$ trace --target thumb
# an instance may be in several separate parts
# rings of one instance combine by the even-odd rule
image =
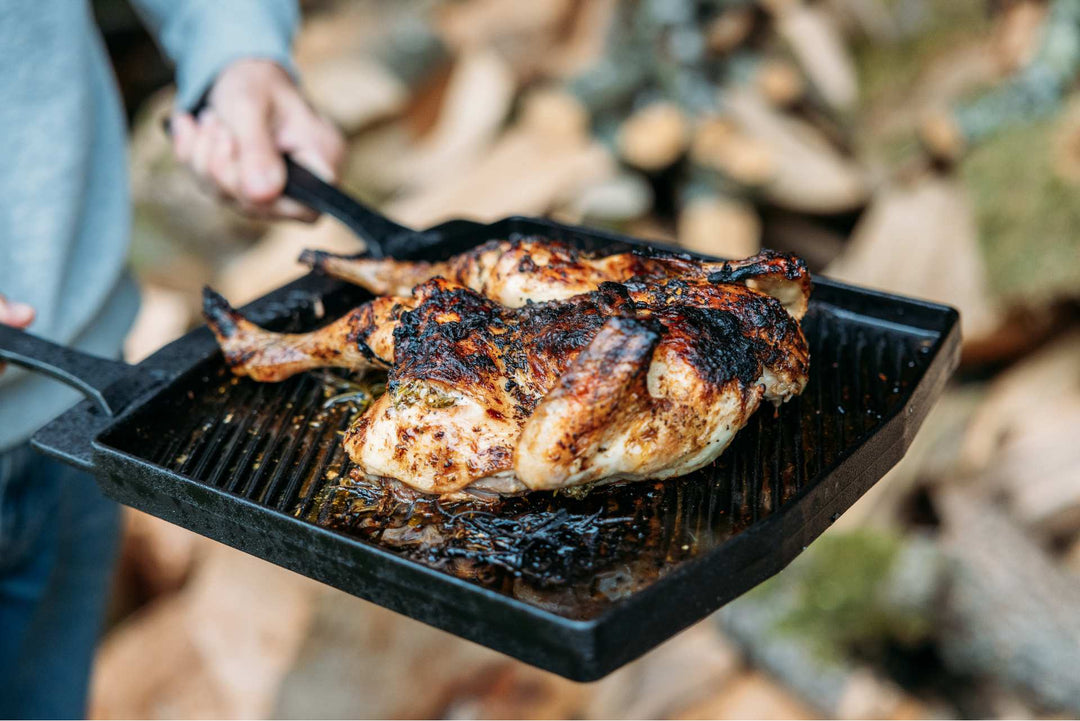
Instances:
[[[25,328],[31,324],[35,316],[33,308],[23,303],[13,302],[8,302],[0,297],[0,324],[6,325],[18,328]]]

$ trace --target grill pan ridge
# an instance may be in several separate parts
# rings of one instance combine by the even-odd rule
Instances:
[[[576,680],[595,680],[650,649],[784,567],[899,460],[958,360],[958,314],[949,308],[817,280],[803,327],[811,347],[810,381],[804,394],[778,409],[762,407],[717,462],[685,478],[601,488],[581,498],[540,493],[508,504],[495,521],[469,509],[444,509],[394,525],[387,509],[359,510],[345,483],[350,467],[339,440],[352,415],[348,406],[323,407],[323,383],[311,373],[277,384],[259,384],[229,375],[205,327],[162,350],[134,370],[160,379],[115,422],[86,401],[41,431],[34,441],[43,451],[95,470],[105,491],[118,500],[364,598]],[[617,252],[641,246],[640,241],[536,219],[513,218],[486,226],[457,220],[421,234],[399,236],[395,257],[441,259],[491,239],[535,235],[559,239],[584,249]],[[307,276],[244,309],[252,319],[276,329],[310,329],[367,299],[363,291],[327,278]],[[435,527],[454,538],[431,549],[409,535]],[[314,307],[325,307],[326,319],[315,318]],[[543,583],[545,572],[560,582]]]

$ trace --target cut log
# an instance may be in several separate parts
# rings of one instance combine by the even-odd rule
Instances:
[[[460,49],[481,47],[521,40],[525,36],[555,32],[573,8],[573,0],[536,0],[525,3],[507,2],[503,0],[465,0],[443,5],[438,9],[437,22],[441,34],[451,46]]]
[[[889,718],[899,709],[912,707],[912,700],[892,683],[879,677],[867,668],[855,667],[851,663],[826,657],[810,644],[800,642],[781,632],[774,625],[778,618],[771,615],[749,618],[745,608],[738,613],[739,619],[725,609],[720,612],[725,630],[744,647],[753,662],[775,676],[823,715],[835,718]]]
[[[601,58],[606,48],[618,8],[618,0],[577,0],[567,19],[557,45],[543,58],[543,69],[546,75],[559,78],[570,78],[586,70]]]
[[[554,139],[563,139],[569,143],[578,143],[589,134],[589,117],[585,106],[571,93],[561,90],[546,87],[532,90],[521,99],[521,124]]]
[[[1017,428],[1000,450],[989,474],[995,484],[1007,493],[1012,511],[1020,522],[1044,535],[1069,537],[1080,530],[1080,444],[1076,443],[1080,430],[1080,392],[1074,390],[1071,396],[1059,396],[1053,403],[1026,414],[1027,422]]]
[[[979,338],[994,331],[998,324],[999,313],[987,288],[984,265],[970,202],[963,188],[954,181],[927,175],[909,186],[884,189],[859,222],[846,252],[826,269],[827,274],[845,281],[946,303],[960,309],[965,340]]]
[[[848,635],[858,638],[869,629],[886,629],[892,635],[902,623],[905,635],[918,629],[919,614],[882,601],[879,595],[890,583],[899,546],[896,540],[863,532],[859,535],[828,535],[781,575],[721,609],[714,617],[731,640],[739,644],[758,667],[774,676],[824,716],[838,718],[887,718],[920,704],[889,680],[878,675],[872,668],[849,657]],[[846,626],[836,626],[841,615]],[[883,615],[894,610],[895,616]]]
[[[1069,102],[1057,121],[1054,134],[1053,151],[1053,171],[1058,178],[1073,186],[1080,186],[1080,100],[1074,98]]]
[[[758,89],[764,98],[777,107],[790,107],[803,97],[806,91],[804,79],[797,67],[786,61],[778,59],[771,59],[763,62],[756,72],[755,81]]]
[[[633,172],[621,172],[616,175],[576,189],[556,202],[564,220],[577,224],[619,226],[643,217],[651,211],[653,203],[653,190],[645,178]]]
[[[918,137],[923,147],[932,158],[948,165],[954,164],[961,159],[967,148],[967,142],[956,119],[950,112],[939,109],[931,109],[925,113],[919,121],[917,129]]]
[[[721,117],[710,117],[698,120],[694,129],[690,149],[691,160],[699,164],[714,164],[718,165],[729,147],[736,144],[742,139],[736,125],[732,120]]]
[[[620,46],[614,49],[568,83],[568,88],[588,109],[590,115],[595,116],[610,113],[622,115],[640,89],[647,86],[651,79],[651,69],[648,64],[648,51],[640,48],[626,49]]]
[[[267,234],[263,241],[225,266],[214,285],[236,304],[244,304],[305,274],[310,270],[296,261],[303,249],[313,248],[340,253],[356,253],[363,249],[363,243],[348,229],[330,217],[322,217],[314,225],[292,224],[280,224]]]
[[[617,146],[620,157],[629,164],[647,172],[655,172],[670,166],[680,158],[688,147],[690,129],[688,120],[682,110],[672,103],[658,102],[649,105],[636,112],[627,119],[620,129],[617,140]]]
[[[993,49],[1003,73],[1011,73],[1028,64],[1033,60],[1038,50],[1041,33],[1047,17],[1048,3],[1044,0],[1018,0],[1006,4],[995,27],[993,42]]]
[[[511,662],[495,652],[333,589],[324,589],[317,600],[312,626],[295,663],[281,685],[273,718],[437,718],[453,701],[459,690],[475,678]]]
[[[409,157],[414,146],[415,138],[404,117],[366,130],[350,141],[341,183],[357,192],[362,196],[381,198],[389,196],[398,190],[405,174],[401,167]]]
[[[130,508],[124,508],[124,534],[121,557],[123,567],[133,574],[135,582],[151,599],[178,591],[194,568],[198,555],[207,548],[205,539],[187,530]]]
[[[329,58],[306,70],[304,74],[305,88],[314,106],[324,113],[349,135],[378,120],[393,116],[405,109],[409,96],[409,88],[402,80],[373,59],[357,54]]]
[[[636,238],[673,245],[677,244],[677,237],[676,230],[673,224],[653,214],[627,224],[625,229],[626,233]]]
[[[315,106],[336,122],[348,133],[354,133],[372,123],[399,113],[405,109],[411,94],[434,69],[448,60],[447,50],[429,24],[420,15],[409,15],[390,23],[364,10],[349,7],[337,10],[328,17],[318,17],[304,24],[297,41],[297,60],[306,90]]]
[[[742,132],[767,147],[777,166],[773,178],[762,187],[762,194],[777,205],[795,211],[822,214],[847,212],[861,207],[869,197],[868,181],[863,170],[851,160],[841,155],[818,130],[793,117],[784,115],[768,105],[758,94],[745,89],[738,89],[725,95],[726,108]]]
[[[736,648],[720,635],[713,624],[704,622],[690,628],[640,659],[624,667],[591,687],[592,697],[585,710],[584,718],[603,719],[623,718],[642,719],[681,717],[686,712],[712,699],[718,689],[726,689],[740,667],[739,655]]]
[[[380,38],[375,47],[375,55],[377,60],[410,88],[415,89],[437,68],[445,64],[450,58],[449,50],[437,30],[423,14],[408,13],[392,24],[388,30],[381,29]]]
[[[763,220],[762,246],[778,250],[795,253],[805,260],[812,272],[816,272],[828,265],[841,253],[845,245],[846,235],[835,229],[802,214],[779,210],[771,210]]]
[[[315,583],[224,546],[215,545],[181,593],[165,597],[125,621],[107,636],[98,654],[90,695],[90,718],[240,718],[267,717],[272,709],[279,683],[292,663],[308,627]]]
[[[798,3],[773,3],[778,6],[773,12],[778,33],[788,45],[812,84],[821,96],[832,108],[843,113],[851,112],[857,102],[858,84],[854,62],[832,18],[825,9],[814,5]]]
[[[124,359],[130,363],[138,363],[165,345],[180,337],[188,330],[195,318],[195,309],[191,294],[162,287],[155,284],[142,284],[140,288],[141,303],[134,324],[125,339],[124,346]]]
[[[459,684],[448,690],[450,695],[445,704],[429,717],[451,719],[567,719],[580,717],[580,708],[589,691],[586,687],[532,667],[506,659],[482,668],[460,680]]]
[[[901,35],[901,28],[885,0],[826,0],[825,5],[837,20],[838,25],[845,35],[860,36],[874,42],[885,44],[897,41]]]
[[[991,384],[986,400],[975,413],[964,437],[960,457],[967,475],[980,475],[985,483],[1005,495],[1018,520],[1044,536],[1068,536],[1080,530],[1080,446],[1073,442],[1080,427],[1080,333],[1072,332],[1006,371]]]
[[[694,164],[706,167],[720,174],[724,180],[746,189],[762,187],[776,176],[777,162],[768,146],[758,139],[740,131],[732,121],[722,118],[707,118],[699,122],[694,132],[690,150],[690,157]]]
[[[386,18],[367,4],[361,3],[340,4],[333,12],[306,13],[296,35],[293,50],[293,56],[303,76],[308,68],[345,53],[361,52],[366,48],[370,50],[379,37],[386,34]]]
[[[1034,413],[1053,409],[1055,400],[1062,398],[1074,398],[1080,391],[1080,332],[1074,331],[1020,362],[998,376],[990,386],[985,402],[981,404],[968,426],[960,448],[959,458],[963,472],[967,475],[982,473],[994,465],[999,450],[1009,437],[1016,434],[1032,417]]]
[[[516,92],[516,84],[512,71],[496,53],[485,48],[463,55],[456,63],[445,92],[435,125],[407,154],[394,168],[400,186],[417,190],[442,184],[464,172],[482,156],[499,132],[509,113]]]
[[[947,618],[940,628],[939,642],[945,663],[958,674],[986,676],[1008,687],[1022,688],[1045,705],[1071,715],[1080,714],[1080,620],[1080,579],[1064,571],[998,508],[959,488],[942,488],[934,499],[944,527],[943,542],[953,569],[944,610]]]
[[[601,146],[582,138],[572,141],[530,124],[519,124],[505,133],[482,160],[455,181],[408,196],[389,204],[387,211],[393,217],[413,227],[427,227],[440,221],[456,217],[470,217],[483,220],[492,220],[515,213],[540,214],[546,212],[561,195],[615,173],[613,157]]]
[[[786,688],[767,675],[758,671],[747,671],[723,685],[709,697],[689,706],[675,717],[679,719],[812,719],[821,717]]]
[[[757,23],[757,10],[751,3],[724,8],[706,27],[705,34],[707,46],[710,51],[717,54],[726,54],[735,50],[749,38]]]
[[[679,212],[678,225],[678,243],[688,250],[724,258],[744,258],[754,255],[760,250],[761,222],[757,212],[753,205],[745,200],[719,195],[699,195],[686,201]]]
[[[973,99],[960,103],[953,111],[955,120],[967,144],[974,145],[1003,129],[1037,119],[1058,110],[1066,91],[1080,68],[1080,4],[1069,0],[1057,0],[1050,5],[1033,58],[1010,79]]]
[[[1063,179],[1058,163],[1069,163],[1065,148],[1056,144],[1058,124],[1068,118],[1067,112],[1053,118],[1019,124],[972,148],[959,168],[959,176],[973,199],[992,289],[1004,303],[1030,309],[1035,315],[1050,316],[1053,306],[1061,301],[1080,297],[1080,235],[1074,231],[1080,224],[1080,203],[1076,203],[1077,186]]]

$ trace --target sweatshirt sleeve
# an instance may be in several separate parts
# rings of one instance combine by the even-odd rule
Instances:
[[[183,108],[193,108],[223,69],[233,61],[243,58],[256,58],[274,61],[296,76],[291,57],[291,44],[299,19],[299,12],[296,0],[132,0],[133,5],[141,15],[160,45],[176,67],[177,105]]]

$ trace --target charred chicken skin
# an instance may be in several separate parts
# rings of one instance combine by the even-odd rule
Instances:
[[[631,279],[698,278],[721,282],[742,283],[778,298],[793,316],[800,320],[806,312],[810,279],[803,262],[793,256],[767,251],[747,259],[722,262],[705,262],[682,255],[657,252],[632,252],[599,256],[586,253],[569,245],[545,239],[520,239],[489,242],[442,262],[417,262],[337,255],[311,250],[305,251],[299,260],[314,269],[356,284],[377,295],[409,295],[414,287],[434,277],[443,277],[509,307],[521,307],[527,303],[566,299],[596,289],[601,283],[609,281],[623,282]]]
[[[347,432],[344,445],[352,460],[368,477],[396,481],[418,491],[446,496],[508,494],[618,480],[661,479],[686,474],[715,460],[764,399],[780,403],[801,392],[807,380],[808,349],[797,319],[773,296],[748,286],[754,275],[724,280],[722,268],[658,278],[646,276],[620,282],[600,281],[596,289],[559,300],[509,307],[467,286],[438,276],[420,283],[411,293],[377,298],[322,329],[306,334],[275,334],[247,322],[212,291],[206,294],[205,313],[234,372],[264,381],[280,380],[306,369],[330,366],[354,369],[389,368],[388,389]],[[757,279],[785,278],[781,291],[810,285],[799,260],[771,255]]]

